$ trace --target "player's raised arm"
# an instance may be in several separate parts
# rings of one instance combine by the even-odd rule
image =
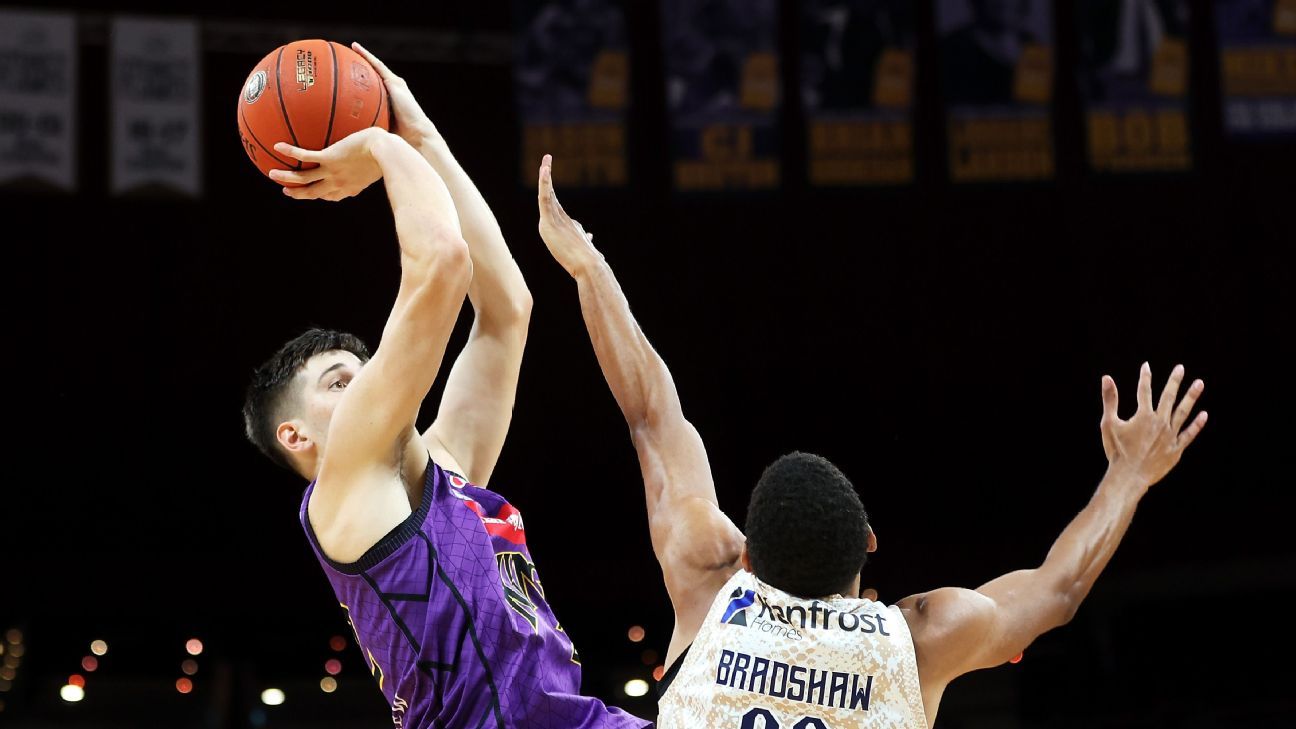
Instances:
[[[1040,567],[1009,573],[974,590],[946,588],[906,598],[899,603],[912,629],[925,694],[964,673],[999,665],[1018,655],[1042,633],[1068,623],[1117,548],[1143,495],[1169,472],[1206,423],[1207,415],[1203,410],[1184,428],[1205,385],[1197,379],[1176,407],[1176,401],[1184,371],[1182,366],[1175,367],[1155,408],[1152,402],[1150,368],[1145,363],[1140,371],[1137,412],[1128,422],[1117,416],[1117,389],[1111,377],[1102,378],[1104,412],[1100,428],[1110,467],[1089,502],[1058,537]],[[928,706],[928,716],[934,718],[934,707]]]
[[[485,199],[450,150],[447,143],[416,100],[405,81],[359,43],[352,46],[377,70],[388,90],[393,116],[393,130],[415,147],[443,179],[452,197],[473,264],[473,277],[467,293],[475,314],[469,339],[450,370],[436,420],[422,436],[429,449],[445,467],[458,471],[476,485],[486,486],[501,450],[510,424],[523,352],[527,336],[532,299],[523,277],[509,251],[497,221]]]
[[[320,163],[322,184],[339,185],[338,199],[355,193],[345,184],[366,185],[380,175],[385,181],[400,245],[401,283],[376,353],[348,385],[335,411],[328,430],[329,449],[320,468],[316,493],[321,502],[338,510],[378,477],[395,469],[399,438],[414,425],[420,404],[433,383],[472,274],[472,267],[452,201],[442,180],[421,156],[399,137],[377,129],[357,133],[318,153],[281,145],[279,150],[304,161]]]
[[[582,311],[601,369],[630,429],[643,473],[651,538],[677,613],[677,635],[691,623],[695,632],[717,588],[736,570],[744,539],[735,525],[720,511],[705,448],[695,428],[685,419],[676,388],[667,366],[643,334],[612,271],[580,224],[566,214],[554,194],[549,155],[541,165],[539,185],[540,234],[553,256],[577,282]],[[672,653],[687,646],[672,640]]]

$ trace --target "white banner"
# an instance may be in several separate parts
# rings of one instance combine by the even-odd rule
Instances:
[[[77,58],[75,17],[62,13],[43,13],[0,10],[0,183],[35,180],[66,190],[74,190],[76,183],[75,109]]]
[[[111,192],[117,194],[134,191],[171,190],[198,197],[202,191],[202,169],[199,138],[200,66],[199,30],[196,21],[114,18],[111,30],[110,67],[112,95],[112,159]]]

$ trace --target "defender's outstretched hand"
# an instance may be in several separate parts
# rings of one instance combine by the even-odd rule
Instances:
[[[305,150],[282,142],[275,145],[275,151],[290,158],[320,165],[316,168],[297,171],[291,170],[271,170],[270,177],[279,182],[296,183],[302,187],[285,187],[283,193],[298,200],[317,199],[337,201],[356,195],[382,177],[382,172],[372,153],[372,144],[389,133],[381,128],[373,127],[353,133],[321,151]]]
[[[552,155],[545,155],[540,168],[538,185],[539,233],[555,259],[573,276],[589,266],[602,260],[602,256],[592,244],[593,235],[586,232],[581,224],[569,217],[557,199],[552,180]]]
[[[1204,387],[1202,379],[1195,380],[1176,407],[1176,401],[1184,374],[1184,366],[1178,365],[1174,368],[1155,408],[1152,402],[1151,367],[1146,362],[1141,367],[1137,393],[1138,409],[1130,420],[1121,420],[1118,415],[1118,391],[1111,376],[1102,377],[1103,413],[1101,427],[1104,448],[1111,470],[1118,470],[1133,477],[1147,488],[1161,480],[1178,462],[1183,452],[1193,441],[1207,422],[1208,414],[1203,410],[1184,428]]]

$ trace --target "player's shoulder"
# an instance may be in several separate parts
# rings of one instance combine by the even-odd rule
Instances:
[[[944,587],[904,598],[896,603],[909,628],[916,647],[937,646],[976,640],[991,628],[996,606],[992,599],[974,590],[955,587]]]
[[[996,606],[992,599],[974,590],[954,587],[947,587],[909,596],[896,603],[909,629],[919,666],[920,674],[926,677],[946,677],[961,656],[986,639],[993,627]]]

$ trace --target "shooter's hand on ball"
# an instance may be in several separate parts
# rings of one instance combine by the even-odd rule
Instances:
[[[394,73],[379,59],[358,43],[352,43],[352,49],[366,59],[379,75],[387,90],[391,111],[391,132],[397,134],[418,151],[422,151],[422,146],[428,141],[437,137],[438,133],[434,125],[416,100],[404,79]]]
[[[320,165],[316,168],[298,171],[286,170],[274,170],[270,172],[271,179],[281,182],[297,183],[302,187],[284,187],[284,194],[299,200],[317,199],[337,201],[354,196],[382,177],[381,170],[372,153],[373,145],[383,139],[391,137],[390,133],[379,128],[370,128],[355,133],[320,151],[305,150],[285,143],[275,144],[275,151],[290,158]]]

